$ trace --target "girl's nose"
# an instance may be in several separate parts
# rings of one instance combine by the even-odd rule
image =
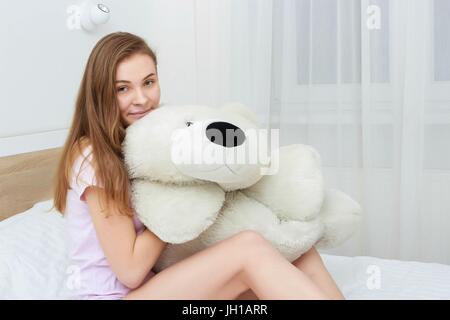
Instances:
[[[145,104],[147,102],[148,98],[145,94],[143,90],[139,89],[137,89],[133,100],[133,104]]]

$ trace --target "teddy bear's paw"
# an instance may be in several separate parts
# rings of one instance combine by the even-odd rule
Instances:
[[[324,226],[324,232],[322,237],[317,244],[317,247],[322,249],[335,247],[341,244],[350,238],[353,234],[357,232],[361,223],[361,206],[348,195],[338,190],[330,189],[326,191],[326,195],[322,209],[319,215],[319,218]]]
[[[134,182],[132,186],[132,194],[135,210],[143,224],[165,242],[172,243],[181,243],[189,241],[195,238],[212,224],[219,213],[225,199],[224,193],[222,189],[215,185],[192,185],[184,186],[168,185],[140,180]]]
[[[308,250],[321,238],[323,231],[323,225],[319,219],[316,219],[308,222],[294,221],[281,221],[279,225],[274,228],[270,228],[264,235],[267,240],[271,242],[278,251],[287,259],[292,262]]]

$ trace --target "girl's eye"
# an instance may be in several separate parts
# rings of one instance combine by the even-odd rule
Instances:
[[[147,85],[151,85],[149,84],[153,83],[153,80],[148,80],[144,83]]]
[[[125,92],[127,89],[127,87],[120,87],[116,90],[119,92]]]

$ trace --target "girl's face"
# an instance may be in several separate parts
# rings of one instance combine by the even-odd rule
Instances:
[[[121,114],[122,119],[127,126],[144,116],[159,106],[160,100],[160,90],[156,68],[155,64],[151,57],[145,54],[135,54],[130,57],[120,62],[117,68],[115,81],[117,99]]]

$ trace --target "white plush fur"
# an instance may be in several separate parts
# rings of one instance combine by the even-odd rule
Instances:
[[[163,241],[171,243],[182,243],[192,239],[205,230],[215,221],[225,199],[225,193],[218,185],[212,184],[190,185],[182,186],[170,185],[142,180],[137,180],[132,184],[133,197],[133,201],[136,211],[139,213],[140,219],[147,227],[158,235]]]
[[[226,121],[244,130],[258,128],[254,115],[243,105],[231,104],[219,109],[206,106],[189,105],[160,107],[129,127],[123,146],[126,164],[132,178],[133,202],[136,212],[144,224],[161,239],[169,243],[156,265],[156,269],[160,270],[194,253],[244,230],[256,230],[273,244],[290,262],[315,245],[322,248],[336,246],[347,240],[359,228],[361,208],[352,198],[337,190],[325,190],[320,165],[320,155],[310,146],[298,144],[281,147],[278,151],[279,169],[276,174],[262,176],[258,164],[234,164],[227,166],[199,164],[182,165],[171,162],[172,133],[179,128],[187,135],[215,121]],[[195,142],[211,143],[212,150],[225,147],[210,142],[205,135],[200,135]],[[251,142],[251,137],[247,136],[240,148]]]

